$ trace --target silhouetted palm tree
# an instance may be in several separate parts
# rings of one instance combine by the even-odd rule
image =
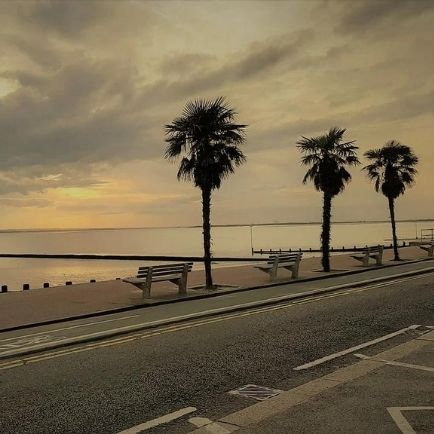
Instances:
[[[351,181],[351,174],[346,170],[346,166],[354,166],[359,164],[356,151],[358,147],[353,145],[355,141],[343,142],[343,136],[346,130],[335,127],[330,129],[328,133],[319,137],[307,138],[303,136],[297,143],[297,147],[304,154],[301,160],[303,165],[310,166],[303,180],[303,184],[309,180],[313,182],[316,190],[323,192],[323,211],[321,241],[322,245],[322,264],[324,271],[330,271],[330,262],[329,258],[330,244],[330,227],[332,198],[340,193],[345,189],[345,185]]]
[[[172,123],[165,126],[168,146],[165,152],[165,158],[171,160],[183,155],[177,175],[178,179],[191,180],[195,186],[200,188],[202,193],[203,236],[204,248],[204,261],[206,277],[206,287],[210,289],[214,288],[211,270],[211,235],[210,218],[211,196],[212,191],[219,188],[223,179],[233,172],[235,168],[245,162],[246,158],[238,146],[243,144],[246,125],[234,123],[236,112],[227,105],[223,97],[212,100],[196,100],[187,103],[181,116],[175,119]]]
[[[414,177],[417,172],[415,168],[419,160],[410,147],[402,144],[392,139],[381,148],[367,151],[364,155],[371,163],[363,168],[367,173],[368,177],[374,182],[374,187],[377,192],[381,189],[382,194],[387,197],[388,201],[392,229],[394,253],[394,260],[400,260],[399,255],[396,230],[394,202],[396,198],[405,192],[406,188],[411,186],[414,182]]]

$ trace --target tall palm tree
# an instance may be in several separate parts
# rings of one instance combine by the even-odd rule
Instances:
[[[247,160],[239,147],[245,140],[245,125],[235,123],[236,112],[228,106],[223,96],[213,100],[195,100],[187,103],[181,116],[175,119],[172,123],[165,126],[167,147],[165,153],[165,158],[171,160],[176,159],[183,154],[177,176],[179,180],[189,180],[201,189],[202,197],[204,260],[206,279],[206,286],[209,290],[214,288],[211,269],[211,227],[210,222],[211,196],[212,190],[220,188],[222,180],[235,171],[235,169]]]
[[[415,168],[418,162],[418,158],[409,146],[404,145],[392,139],[381,148],[367,151],[364,155],[372,163],[361,169],[366,171],[368,176],[374,183],[374,187],[377,192],[381,191],[383,195],[387,197],[392,228],[394,255],[394,261],[400,261],[397,241],[395,215],[395,200],[404,193],[407,187],[411,187],[414,183],[414,177],[418,171]]]
[[[297,146],[303,155],[300,163],[309,167],[304,177],[303,182],[312,181],[317,191],[323,192],[323,210],[321,239],[322,247],[322,264],[324,271],[330,272],[330,260],[329,256],[330,246],[330,229],[332,198],[344,190],[346,184],[350,182],[351,176],[345,166],[354,166],[360,163],[357,157],[357,152],[358,147],[354,145],[354,141],[344,142],[343,137],[346,129],[335,127],[330,129],[328,133],[321,136],[309,138],[303,136],[297,143]]]

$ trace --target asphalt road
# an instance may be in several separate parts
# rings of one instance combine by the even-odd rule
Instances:
[[[254,403],[251,399],[230,395],[228,391],[247,384],[255,384],[286,390],[354,361],[354,357],[349,355],[305,371],[294,371],[293,367],[415,324],[434,325],[434,276],[430,275],[368,290],[345,291],[281,306],[267,308],[263,311],[243,312],[225,317],[204,320],[192,327],[167,330],[160,334],[143,332],[143,338],[104,347],[101,343],[84,351],[78,346],[67,349],[56,357],[47,352],[46,357],[26,365],[0,370],[0,433],[116,433],[136,425],[189,406],[198,408],[191,416],[202,416],[213,420]],[[185,433],[195,428],[184,418],[158,427],[146,432]],[[409,339],[414,331],[375,346],[375,350]]]

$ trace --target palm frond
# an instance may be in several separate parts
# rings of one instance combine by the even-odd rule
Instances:
[[[355,141],[350,141],[342,142],[346,129],[337,127],[333,127],[325,135],[309,138],[304,136],[295,144],[302,154],[301,163],[309,167],[303,179],[303,184],[308,181],[312,181],[316,189],[330,194],[335,195],[342,191],[347,183],[351,181],[351,174],[344,168],[347,166],[355,166],[360,164],[357,154],[358,147],[354,145]]]
[[[362,170],[366,171],[368,178],[374,182],[374,187],[377,192],[381,190],[384,195],[395,200],[399,195],[404,194],[407,187],[411,187],[414,183],[414,176],[418,173],[415,167],[418,163],[418,158],[409,146],[401,144],[398,140],[390,140],[381,148],[367,151],[364,155],[371,163],[365,166]]]
[[[245,142],[245,130],[247,125],[235,123],[236,111],[228,105],[223,97],[219,97],[213,100],[197,99],[187,103],[180,117],[174,119],[172,123],[165,126],[167,147],[164,155],[166,159],[173,159],[183,155],[178,172],[178,179],[193,180],[196,186],[212,189],[220,187],[222,179],[234,172],[234,168],[239,166],[245,162],[246,158],[239,146]]]

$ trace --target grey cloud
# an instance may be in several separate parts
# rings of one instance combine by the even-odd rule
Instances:
[[[108,6],[113,2],[105,1],[94,1],[90,0],[84,1],[69,1],[47,0],[48,1],[26,2],[16,2],[15,6],[15,10],[18,16],[26,23],[47,32],[53,32],[63,36],[68,36],[80,34],[90,26],[103,17],[108,15]]]
[[[53,69],[61,66],[60,54],[58,53],[47,39],[42,46],[39,40],[35,40],[21,36],[15,35],[12,36],[7,36],[3,37],[3,44],[8,44],[8,49],[15,48],[21,52],[34,63],[45,68]]]
[[[434,113],[434,90],[426,93],[403,95],[388,102],[364,108],[364,109],[345,112],[334,113],[324,117],[315,119],[298,119],[295,121],[286,122],[271,128],[266,128],[257,131],[249,142],[249,151],[258,151],[265,145],[268,149],[292,146],[300,136],[310,136],[319,134],[336,125],[343,127],[352,127],[352,128],[371,123],[386,122],[399,120],[408,121],[416,117],[428,115]]]
[[[209,54],[203,53],[193,53],[179,54],[179,53],[168,56],[162,61],[160,65],[160,70],[163,75],[177,76],[190,75],[200,69],[208,66],[211,61],[215,60],[215,57]]]
[[[42,166],[36,166],[28,167],[11,171],[0,171],[0,195],[3,196],[1,202],[10,194],[17,194],[26,195],[33,192],[42,192],[50,188],[81,187],[98,186],[104,184],[104,181],[100,180],[97,175],[93,174],[89,167],[83,168],[77,167],[73,165],[56,166],[57,173],[52,173],[48,172],[46,167]]]
[[[154,156],[161,153],[159,145],[163,138],[156,138],[153,128],[149,123],[147,112],[148,107],[144,104],[131,110],[136,90],[134,68],[111,61],[97,62],[89,60],[80,56],[71,63],[52,74],[38,74],[25,71],[12,71],[3,75],[10,78],[14,77],[24,86],[4,98],[0,107],[0,129],[2,133],[2,146],[0,150],[0,168],[7,169],[14,167],[50,164],[76,163],[80,164],[110,161],[117,161]]]
[[[254,44],[239,60],[233,59],[215,75],[227,78],[246,79],[261,73],[285,61],[291,64],[296,58],[302,54],[305,47],[308,42],[312,41],[313,37],[312,32],[306,30],[295,33],[288,33],[261,43]],[[237,53],[234,57],[239,55]]]
[[[364,0],[362,1],[357,1],[339,2],[343,7],[343,11],[339,26],[339,30],[343,32],[366,32],[371,31],[373,26],[377,26],[382,24],[390,26],[396,26],[397,22],[390,22],[390,20],[407,20],[413,17],[434,9],[434,2],[431,0]]]
[[[305,31],[299,31],[280,35],[279,37],[270,39],[263,42],[254,44],[244,51],[233,53],[223,65],[217,69],[200,71],[187,78],[169,82],[165,79],[144,87],[141,98],[137,101],[171,101],[181,98],[191,98],[202,92],[210,92],[228,83],[234,84],[239,81],[259,78],[273,69],[285,63],[289,65],[296,64],[299,59],[305,55],[303,50],[313,37],[311,32]]]
[[[362,121],[375,121],[408,120],[415,117],[426,115],[434,113],[434,90],[422,94],[416,93],[408,95],[404,95],[392,101],[365,109],[358,113],[357,113],[356,117]]]
[[[51,201],[44,199],[23,199],[5,198],[0,199],[0,206],[3,207],[25,208],[32,207],[43,208],[52,205]]]

